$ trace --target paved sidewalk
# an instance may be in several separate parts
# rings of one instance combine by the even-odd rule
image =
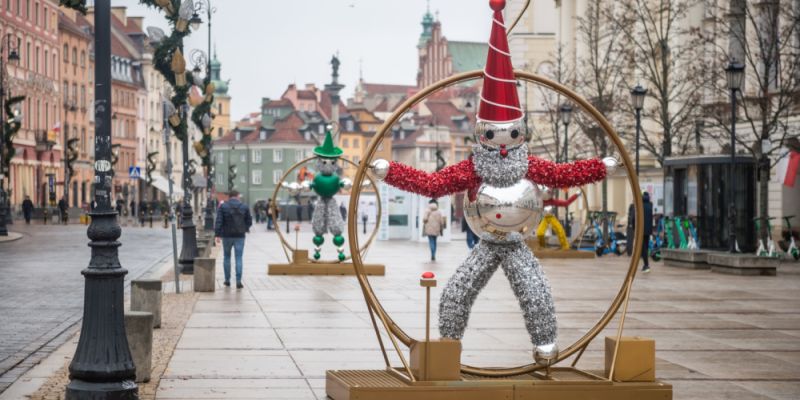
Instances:
[[[285,262],[274,233],[263,233],[263,226],[246,240],[244,291],[222,287],[222,255],[217,259],[218,292],[200,296],[157,391],[158,399],[302,399],[325,398],[325,369],[383,368],[383,361],[358,284],[353,277],[289,277],[265,275],[267,262]],[[657,262],[652,273],[637,277],[625,334],[656,338],[658,377],[674,385],[674,399],[797,399],[800,389],[800,264],[782,266],[778,277],[740,277],[664,267]],[[433,291],[436,302],[447,279],[467,253],[463,242],[441,244],[436,264],[428,262],[427,243],[377,242],[367,257],[370,262],[386,262],[387,276],[370,278],[383,304],[398,324],[417,338],[424,335],[424,292],[417,282],[421,271],[436,272],[440,287]],[[621,284],[629,258],[609,256],[592,261],[543,260],[554,290],[562,346],[568,345],[588,330],[605,310]],[[502,272],[497,273],[478,299],[464,340],[463,362],[484,366],[508,366],[531,362],[531,349],[517,303]],[[603,369],[603,335],[587,351],[580,364],[584,369]],[[310,235],[304,227],[299,243],[310,243]]]

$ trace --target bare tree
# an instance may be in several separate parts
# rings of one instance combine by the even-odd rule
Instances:
[[[713,128],[708,135],[723,145],[731,138],[731,126],[729,98],[730,92],[726,85],[724,69],[732,59],[744,64],[746,79],[741,90],[742,98],[738,108],[736,143],[756,160],[758,167],[758,185],[759,189],[758,214],[762,219],[768,216],[769,181],[771,168],[781,160],[783,149],[789,141],[800,136],[800,126],[796,123],[790,124],[789,116],[800,114],[800,28],[800,3],[774,0],[754,3],[744,0],[731,0],[729,9],[715,7],[710,14],[714,22],[702,35],[707,45],[716,55],[707,72],[709,95],[718,103],[709,105],[707,115]],[[761,224],[760,237],[768,236],[766,224]]]
[[[625,43],[625,33],[618,24],[611,23],[606,17],[612,13],[613,2],[601,0],[588,0],[584,14],[577,17],[577,42],[582,46],[578,52],[575,62],[575,70],[576,86],[581,89],[582,93],[601,114],[614,122],[620,118],[619,114],[627,100],[627,95],[624,79],[628,74],[632,59],[630,50]],[[610,154],[609,142],[601,127],[584,113],[577,113],[573,119],[594,148],[594,153],[604,158]],[[605,179],[602,183],[602,211],[607,213],[608,205],[607,183]],[[608,223],[603,221],[603,237],[608,239]]]
[[[546,126],[535,129],[532,140],[534,145],[540,145],[549,158],[557,162],[562,161],[564,151],[563,144],[563,129],[560,117],[560,107],[565,104],[565,98],[551,89],[537,85],[534,89],[538,92],[539,106],[541,110],[540,119],[545,122]],[[539,72],[556,82],[568,86],[573,86],[575,81],[573,69],[567,61],[564,46],[559,44],[555,52],[550,54],[554,63],[547,69]]]
[[[633,50],[635,71],[648,91],[648,97],[653,100],[643,111],[643,117],[654,122],[659,129],[655,132],[641,131],[642,147],[650,153],[663,165],[664,158],[674,154],[683,155],[690,151],[693,143],[695,122],[698,118],[701,93],[697,88],[702,86],[699,57],[702,41],[694,31],[686,28],[688,14],[698,4],[700,0],[630,0],[616,3],[615,9],[605,10],[610,13],[605,17],[617,27]],[[625,103],[627,110],[633,113],[631,103]],[[630,82],[631,87],[638,82]]]

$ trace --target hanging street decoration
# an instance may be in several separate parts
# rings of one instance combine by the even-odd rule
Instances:
[[[6,120],[3,127],[4,131],[3,139],[4,141],[2,159],[2,165],[0,165],[0,172],[6,171],[10,171],[10,163],[15,154],[15,150],[13,144],[14,139],[21,126],[21,122],[17,119],[17,115],[14,111],[14,105],[25,100],[25,96],[13,96],[6,101],[5,106]]]

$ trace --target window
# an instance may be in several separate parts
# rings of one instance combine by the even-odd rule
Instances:
[[[275,163],[279,163],[283,161],[283,153],[282,149],[274,149],[273,152],[273,160]]]
[[[360,147],[359,140],[358,138],[354,138],[353,141],[353,146],[354,148],[358,148]]]
[[[86,54],[84,50],[81,51],[80,60],[80,64],[81,68],[85,68],[86,66],[85,59],[86,61]]]
[[[40,71],[40,47],[36,45],[35,49],[34,62],[34,71],[37,73],[41,72]]]
[[[39,24],[39,3],[37,2],[34,7],[34,24],[37,25]]]
[[[267,132],[263,130],[262,129],[259,133],[259,136],[260,140],[266,140],[266,134]]]
[[[44,64],[43,73],[47,76],[49,76],[49,70],[48,66],[49,52],[50,51],[46,50],[44,52],[44,60],[43,58]]]
[[[257,169],[252,171],[252,184],[255,185],[261,185],[262,181],[262,171]]]
[[[63,61],[66,63],[68,63],[69,59],[69,48],[67,44],[64,44],[62,52],[63,56]]]
[[[346,122],[346,126],[348,131],[353,131],[354,129],[354,121],[350,120],[347,120]]]
[[[73,47],[72,52],[72,63],[73,65],[77,65],[78,62],[77,49],[76,47]]]
[[[342,141],[342,148],[349,148],[349,140],[348,138],[344,138]]]
[[[295,161],[298,162],[302,160],[304,156],[304,151],[302,150],[296,150],[295,153]]]
[[[220,138],[224,135],[224,131],[222,127],[219,127],[218,130],[218,138]]]
[[[81,87],[80,98],[80,104],[81,108],[85,109],[86,107],[86,89],[85,85],[82,85]]]
[[[253,163],[261,163],[261,150],[259,149],[254,149],[250,152],[252,152],[251,157],[251,159]]]
[[[240,183],[245,184],[246,182],[246,178],[245,176],[241,176],[239,177]]]
[[[273,173],[273,184],[277,184],[280,180],[283,175],[283,171],[281,170],[274,170]]]
[[[240,155],[240,162],[246,163],[244,162],[248,161],[246,159],[246,152],[242,152]]]
[[[65,104],[68,100],[69,90],[69,85],[67,81],[64,81],[63,84],[63,91],[62,89],[63,95],[63,100]]]
[[[224,154],[226,153],[219,152],[221,153],[216,153],[216,155],[215,159],[218,164],[222,164],[224,161]]]

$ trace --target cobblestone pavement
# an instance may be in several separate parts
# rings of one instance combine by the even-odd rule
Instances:
[[[86,234],[87,227],[82,225],[27,225],[16,223],[9,228],[24,235],[23,239],[0,244],[0,280],[3,286],[0,292],[0,393],[32,366],[49,354],[79,328],[77,323],[82,315],[84,279],[80,272],[88,266],[90,251]],[[123,227],[120,251],[121,265],[128,270],[126,282],[138,277],[171,251],[171,237],[168,230],[161,228],[141,228]]]
[[[383,361],[359,287],[354,277],[266,276],[267,263],[286,262],[274,233],[263,233],[263,225],[246,240],[245,252],[244,291],[222,287],[222,255],[217,258],[218,291],[201,294],[160,384],[157,399],[180,399],[325,398],[325,370],[330,369],[383,369]],[[674,385],[674,399],[728,400],[749,399],[798,399],[800,384],[800,264],[781,265],[778,277],[745,277],[666,267],[654,262],[652,273],[636,277],[624,334],[656,339],[656,377]],[[430,262],[426,243],[405,241],[378,242],[371,248],[366,261],[386,263],[387,276],[369,278],[378,297],[395,322],[415,338],[424,337],[424,290],[418,286],[421,271],[435,271],[440,284],[431,294],[436,305],[443,285],[468,252],[463,242],[441,243],[436,262]],[[618,291],[629,261],[626,257],[607,256],[596,260],[541,260],[552,285],[558,316],[560,346],[567,347],[594,325]],[[520,365],[532,362],[531,347],[517,303],[503,274],[498,271],[477,299],[463,343],[462,362],[483,367]],[[615,321],[587,349],[578,367],[603,371],[603,336],[615,334]],[[299,236],[299,244],[312,242],[306,226]],[[335,255],[327,245],[323,257]],[[434,305],[432,320],[437,318]]]

